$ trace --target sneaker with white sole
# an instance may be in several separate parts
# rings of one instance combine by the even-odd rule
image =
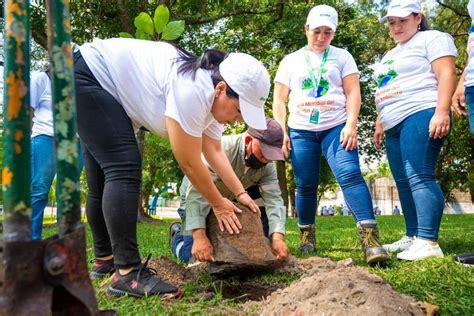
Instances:
[[[403,251],[407,249],[413,244],[414,240],[414,239],[407,236],[404,236],[399,240],[393,243],[389,244],[384,244],[383,247],[387,252],[394,252]]]
[[[398,259],[411,261],[420,260],[433,257],[445,257],[441,249],[438,244],[433,246],[428,240],[419,239],[415,239],[410,247],[404,251],[397,254]]]

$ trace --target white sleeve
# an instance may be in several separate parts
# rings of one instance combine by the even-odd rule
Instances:
[[[355,61],[352,55],[348,52],[344,50],[343,51],[343,55],[341,59],[342,60],[341,77],[342,78],[355,73],[355,74],[359,74],[359,70],[358,69]]]
[[[30,106],[34,109],[36,110],[39,104],[42,94],[45,90],[46,86],[44,85],[49,84],[49,81],[46,73],[42,72],[33,72],[32,74],[31,72],[30,85]]]
[[[439,32],[433,32],[433,35],[428,37],[426,45],[426,50],[427,58],[431,64],[435,60],[441,57],[450,56],[457,57],[457,50],[453,39],[450,34]]]
[[[290,66],[291,62],[289,60],[289,56],[285,56],[282,61],[281,61],[276,74],[275,77],[274,82],[282,83],[288,87],[290,87]]]
[[[224,131],[224,127],[223,124],[221,124],[214,120],[206,129],[204,132],[205,135],[210,137],[216,140],[221,140],[223,131]]]
[[[185,132],[190,135],[196,137],[202,137],[203,132],[206,127],[206,120],[208,116],[207,101],[205,100],[204,93],[200,92],[200,88],[190,79],[179,76],[172,79],[169,88],[169,92],[166,98],[166,105],[165,116],[169,117],[177,121]]]

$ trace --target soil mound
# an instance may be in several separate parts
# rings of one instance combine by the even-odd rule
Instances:
[[[192,281],[194,277],[193,273],[184,267],[173,261],[164,256],[161,256],[150,260],[147,266],[157,271],[158,276],[163,280],[175,286],[179,287],[183,285],[184,283]]]
[[[302,274],[302,278],[284,289],[277,290],[260,303],[260,315],[348,315],[424,315],[423,309],[410,297],[396,292],[380,277],[369,273],[361,268],[353,266],[349,259],[336,263],[324,258],[313,257],[311,258],[298,260],[291,258],[286,266],[279,271]]]

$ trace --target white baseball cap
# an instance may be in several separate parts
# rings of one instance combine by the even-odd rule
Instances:
[[[336,11],[333,7],[326,5],[319,5],[312,8],[309,13],[307,19],[306,24],[309,28],[311,30],[321,26],[326,26],[331,28],[335,32],[337,28],[338,20],[338,15]]]
[[[390,2],[387,10],[387,14],[378,21],[383,22],[390,16],[397,17],[406,17],[413,13],[421,13],[421,1],[417,0],[394,0]]]
[[[240,111],[245,122],[251,127],[257,129],[265,130],[267,127],[264,109],[265,102],[268,97],[270,89],[270,77],[264,65],[255,58],[247,54],[241,53],[231,53],[219,64],[219,71],[223,78],[233,91],[234,90],[239,96]]]

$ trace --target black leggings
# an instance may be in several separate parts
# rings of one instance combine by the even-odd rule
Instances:
[[[137,213],[139,202],[139,194],[141,178],[141,159],[131,121],[123,108],[112,95],[103,89],[92,73],[79,52],[74,54],[74,66],[76,85],[77,111],[78,130],[83,148],[84,162],[86,172],[88,188],[88,194],[86,206],[86,214],[92,231],[94,246],[94,253],[96,257],[103,257],[113,254],[115,266],[124,269],[137,265],[141,261],[138,249],[136,234]]]

